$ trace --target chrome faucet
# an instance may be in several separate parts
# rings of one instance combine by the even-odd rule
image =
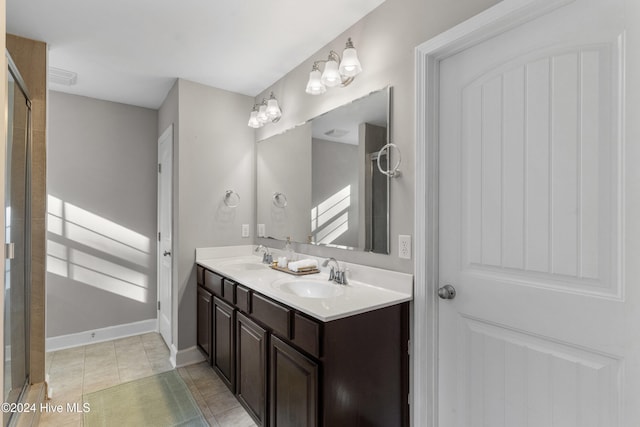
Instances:
[[[322,267],[327,267],[331,261],[335,264],[335,267],[331,266],[328,280],[333,282],[337,284],[346,285],[347,283],[346,270],[341,270],[338,262],[335,258],[331,257],[327,259],[322,263]]]
[[[254,252],[256,252],[263,251],[263,255],[262,262],[266,264],[271,264],[273,259],[271,253],[270,253],[268,248],[260,244],[255,248]]]

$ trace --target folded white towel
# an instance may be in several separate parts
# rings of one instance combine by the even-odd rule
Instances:
[[[318,264],[317,260],[311,259],[305,259],[297,261],[289,262],[288,267],[288,269],[292,271],[297,272],[301,269],[312,268],[318,268]]]

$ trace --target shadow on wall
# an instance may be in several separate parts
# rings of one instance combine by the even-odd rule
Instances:
[[[149,268],[152,263],[150,251],[151,243],[149,238],[95,214],[48,194],[48,219],[47,272],[143,303],[148,302]]]

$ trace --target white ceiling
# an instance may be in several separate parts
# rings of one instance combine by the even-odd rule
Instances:
[[[50,83],[50,89],[150,108],[158,108],[177,77],[238,93],[255,96],[301,63],[385,0],[207,0],[110,0],[106,1],[76,0],[7,0],[7,33],[47,42],[49,46],[49,66],[78,73],[77,85],[67,86]]]

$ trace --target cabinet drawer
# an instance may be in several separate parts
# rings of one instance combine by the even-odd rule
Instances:
[[[236,307],[240,310],[246,313],[250,313],[250,290],[243,286],[237,284],[236,291]]]
[[[208,270],[204,270],[204,286],[214,294],[214,295],[221,296],[223,295],[223,289],[222,291],[223,283],[223,278],[220,276]]]
[[[197,265],[197,284],[201,286],[204,286],[204,268],[201,266]]]
[[[223,282],[223,289],[222,298],[226,301],[231,304],[235,304],[235,293],[236,283],[228,279],[224,279]]]
[[[267,299],[257,294],[253,293],[251,299],[251,313],[254,318],[269,327],[275,333],[287,339],[290,339],[290,328],[291,310],[285,306]]]
[[[318,322],[294,312],[293,323],[293,328],[291,340],[295,345],[306,351],[318,359],[321,353],[320,342],[321,326]]]

